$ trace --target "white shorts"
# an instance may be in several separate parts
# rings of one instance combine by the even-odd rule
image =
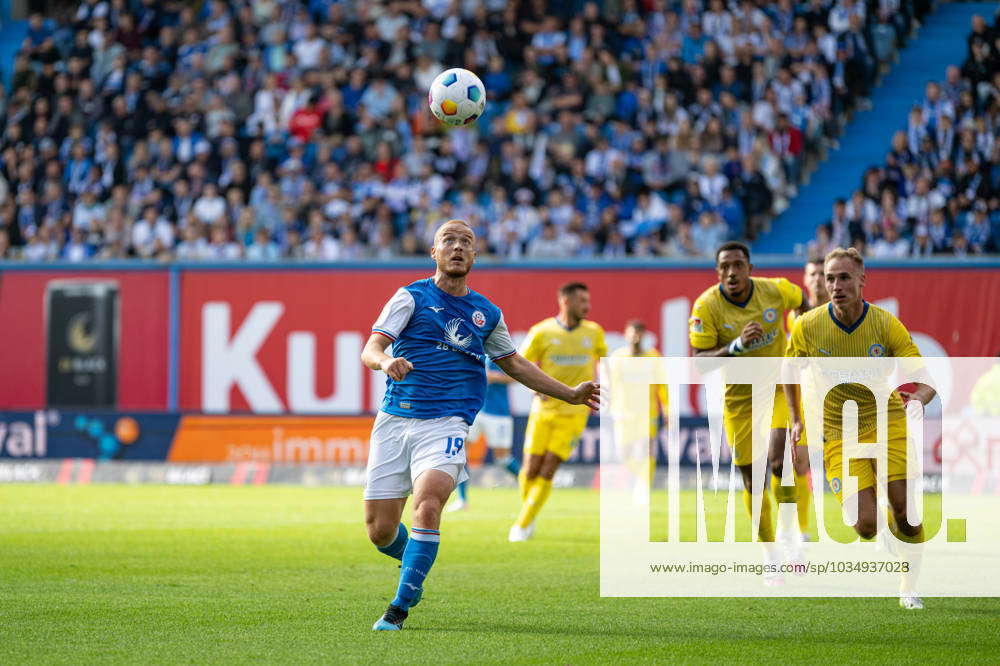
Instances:
[[[365,500],[405,498],[411,494],[415,480],[426,470],[435,469],[447,473],[458,483],[467,480],[465,443],[470,426],[459,416],[451,416],[429,419],[420,419],[391,415],[379,410],[371,435],[364,494]]]
[[[496,449],[511,449],[513,442],[513,417],[490,414],[479,412],[468,433],[468,441],[475,442],[481,434],[485,435],[487,446]]]

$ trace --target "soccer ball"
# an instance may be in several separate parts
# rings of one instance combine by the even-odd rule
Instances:
[[[470,124],[480,117],[485,107],[486,97],[485,87],[479,78],[472,72],[461,68],[453,68],[443,72],[436,77],[431,86],[428,95],[428,102],[432,112],[442,123],[453,126]]]

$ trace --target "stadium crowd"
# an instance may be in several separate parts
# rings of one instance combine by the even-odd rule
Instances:
[[[171,0],[85,0],[48,19],[34,14],[14,65],[12,88],[0,100],[0,256],[32,260],[141,258],[199,260],[303,258],[335,260],[423,255],[436,223],[461,216],[477,227],[482,254],[502,258],[535,257],[706,256],[728,238],[754,238],[785,205],[809,166],[835,138],[852,107],[865,104],[883,63],[889,62],[930,6],[929,0],[704,0],[627,0],[548,2],[541,0],[346,0],[208,0],[200,5]],[[426,107],[426,91],[437,72],[458,64],[479,73],[488,91],[487,111],[474,126],[447,130],[434,121]],[[987,60],[996,57],[995,41],[987,39]],[[956,114],[956,131],[967,118]]]
[[[824,256],[828,249],[852,245],[874,258],[925,257],[935,255],[964,256],[1000,252],[1000,28],[1000,12],[991,28],[982,16],[975,16],[967,39],[968,55],[962,66],[948,66],[944,80],[927,82],[923,99],[917,101],[910,110],[905,130],[895,132],[883,165],[866,169],[849,199],[836,199],[829,221],[819,226],[808,250],[815,256]]]

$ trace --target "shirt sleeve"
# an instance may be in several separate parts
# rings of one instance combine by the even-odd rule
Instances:
[[[890,318],[888,330],[889,354],[895,357],[919,357],[921,355],[910,334],[903,324],[894,316]]]
[[[596,329],[594,353],[596,358],[602,358],[608,356],[608,350],[605,338],[605,332],[599,325]]]
[[[386,304],[372,328],[372,332],[378,332],[394,342],[407,325],[415,309],[415,304],[412,294],[404,288],[400,288]]]
[[[782,307],[786,310],[794,310],[800,307],[803,301],[803,294],[802,289],[785,278],[773,278],[771,281],[775,284],[782,298]]]
[[[694,304],[689,322],[689,337],[691,346],[697,349],[704,350],[713,349],[718,346],[718,330],[712,314],[707,304],[700,299]]]
[[[789,342],[786,348],[785,357],[806,357],[810,355],[806,346],[803,329],[802,318],[800,317],[795,320],[792,326]]]
[[[520,354],[532,363],[539,363],[542,357],[543,351],[542,345],[543,337],[539,332],[538,327],[536,326],[530,329],[528,334],[522,342],[520,350]]]
[[[510,336],[506,323],[501,313],[498,323],[484,342],[484,349],[489,357],[493,360],[497,360],[511,356],[516,353],[516,349]]]

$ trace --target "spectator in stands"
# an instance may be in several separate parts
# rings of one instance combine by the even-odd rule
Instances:
[[[429,213],[458,202],[467,188],[491,214],[478,214],[487,255],[519,256],[552,234],[579,256],[670,253],[689,254],[686,228],[712,213],[712,227],[753,238],[794,190],[807,154],[830,144],[855,100],[859,66],[871,59],[864,2],[783,1],[763,9],[750,2],[586,4],[574,15],[543,3],[390,3],[378,11],[348,13],[340,3],[269,0],[242,7],[211,0],[200,15],[188,5],[85,1],[64,17],[35,17],[16,61],[0,144],[0,174],[18,194],[9,219],[24,223],[6,227],[14,255],[48,257],[52,245],[75,258],[112,256],[201,258],[261,255],[305,256],[318,210],[325,237],[339,244],[338,258],[395,256],[420,236]],[[444,133],[426,112],[426,88],[445,63],[462,63],[480,73],[488,87],[487,115],[472,127]],[[796,161],[775,148],[786,137],[773,135],[781,111],[802,135]],[[988,163],[962,148],[955,159],[957,187],[985,192],[965,162]],[[903,0],[891,5],[908,33],[908,16],[922,16],[917,2]],[[665,201],[682,214],[648,233],[644,225],[661,217]],[[512,203],[516,227],[494,234]],[[972,89],[974,107],[983,108],[978,86]],[[87,228],[83,240],[73,238],[77,224]],[[873,66],[860,79],[871,84]]]
[[[868,252],[870,257],[878,259],[901,259],[907,257],[911,252],[910,243],[900,237],[898,228],[895,226],[887,226],[884,229],[880,238],[868,246]]]
[[[991,226],[987,217],[988,206],[985,201],[977,200],[974,205],[972,211],[966,214],[966,221],[963,231],[970,253],[979,254],[995,251],[994,240],[991,236]]]

